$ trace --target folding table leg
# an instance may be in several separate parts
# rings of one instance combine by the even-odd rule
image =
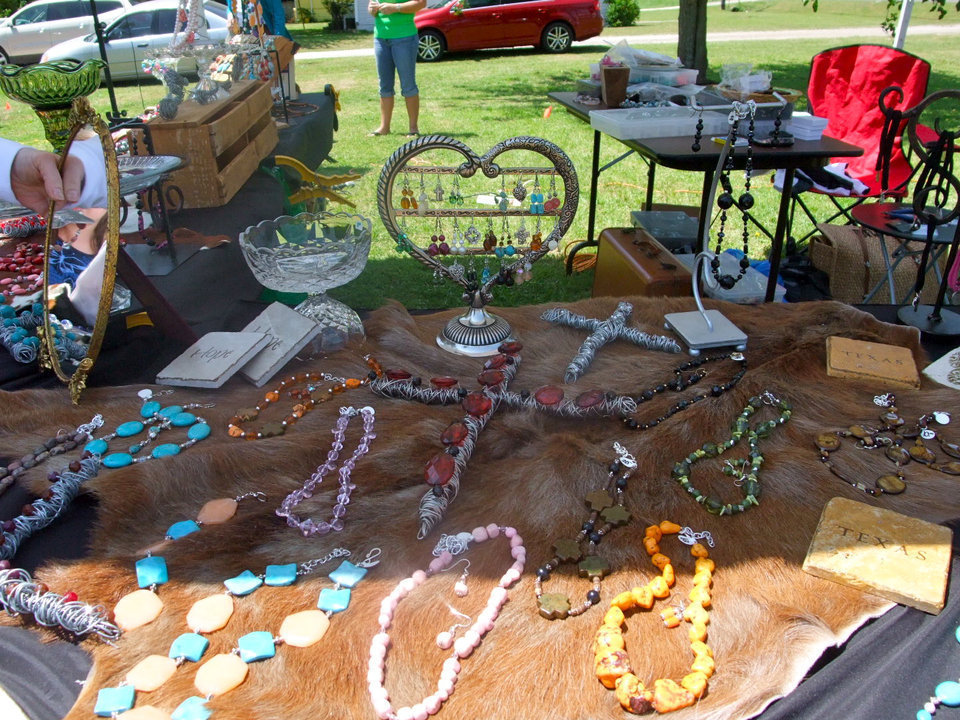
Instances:
[[[601,131],[594,130],[590,188],[588,206],[588,216],[587,239],[573,247],[568,254],[566,265],[566,274],[571,275],[573,271],[573,264],[576,254],[583,248],[598,245],[594,238],[597,196],[598,178],[600,173],[599,164]]]
[[[769,259],[770,263],[769,274],[765,297],[765,303],[774,301],[784,243],[784,239],[787,233],[787,225],[789,216],[790,192],[781,193],[776,228],[771,247]],[[792,187],[795,170],[792,168],[785,169],[784,188]]]

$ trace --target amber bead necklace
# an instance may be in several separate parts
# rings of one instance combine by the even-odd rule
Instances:
[[[547,619],[564,619],[582,614],[599,602],[602,578],[609,572],[610,564],[596,553],[597,547],[604,537],[614,528],[628,523],[632,516],[623,503],[623,497],[628,484],[628,479],[637,465],[635,458],[619,444],[615,442],[614,449],[618,457],[609,465],[606,486],[588,493],[584,500],[591,509],[576,538],[558,540],[553,546],[555,554],[549,561],[537,569],[534,588],[540,615]],[[560,565],[577,562],[579,574],[590,579],[592,585],[583,602],[573,608],[568,597],[561,593],[544,593],[542,585]]]
[[[704,540],[712,547],[714,543],[709,532],[696,532],[667,521],[646,528],[644,544],[654,566],[660,570],[660,574],[647,584],[621,593],[614,597],[595,638],[594,646],[596,675],[604,687],[615,690],[616,697],[624,710],[639,715],[653,710],[661,714],[691,706],[704,694],[715,667],[712,650],[706,643],[711,597],[710,591],[715,564],[705,546],[699,541]],[[651,690],[634,674],[627,652],[622,628],[626,612],[634,609],[651,610],[657,599],[667,599],[675,582],[675,572],[669,557],[661,553],[659,543],[664,536],[675,534],[681,542],[690,546],[690,553],[696,559],[693,586],[688,595],[688,603],[677,608],[668,607],[659,614],[667,629],[679,626],[682,620],[690,623],[688,634],[694,659],[689,672],[679,683],[669,678],[656,679]]]
[[[228,426],[228,434],[234,438],[251,440],[279,436],[319,404],[323,403],[348,390],[358,388],[368,384],[382,375],[382,370],[378,362],[368,354],[364,358],[370,370],[364,378],[342,378],[323,372],[309,372],[299,373],[282,380],[272,389],[265,393],[263,400],[253,408],[241,408],[230,420]],[[273,404],[278,403],[285,391],[296,401],[289,414],[281,420],[267,423],[258,431],[243,429],[243,423],[256,419]],[[325,388],[319,387],[323,383],[331,383]],[[298,387],[302,385],[306,386],[302,390]]]

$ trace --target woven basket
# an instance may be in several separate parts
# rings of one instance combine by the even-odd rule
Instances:
[[[819,224],[818,228],[823,235],[812,238],[809,253],[813,266],[827,273],[830,279],[830,292],[833,299],[850,304],[862,303],[866,295],[883,279],[883,285],[869,302],[899,304],[912,293],[921,256],[917,255],[903,259],[894,272],[895,299],[890,298],[885,265],[878,236],[866,232],[859,226]],[[936,275],[931,271],[926,279],[921,296],[921,303],[934,304],[939,287]],[[901,244],[896,238],[884,235],[882,239],[893,262],[894,253]],[[922,251],[923,242],[911,241],[906,245],[911,252]],[[944,272],[945,260],[941,256],[940,269]]]
[[[724,97],[733,100],[739,100],[741,101],[754,100],[757,104],[781,102],[770,92],[763,92],[751,93],[747,97],[743,97],[741,93],[725,88],[723,88],[718,85],[714,89]],[[798,90],[783,88],[774,88],[775,91],[781,95],[785,101],[794,103],[803,97],[803,93]]]

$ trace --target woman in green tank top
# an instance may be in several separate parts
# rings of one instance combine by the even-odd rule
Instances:
[[[394,106],[395,77],[399,76],[402,96],[405,100],[408,117],[408,135],[419,135],[418,121],[419,111],[419,90],[416,83],[415,72],[418,44],[418,35],[414,20],[415,13],[425,7],[426,0],[401,0],[394,2],[387,0],[369,0],[368,10],[375,19],[374,45],[379,80],[380,110],[380,126],[370,134],[376,136],[389,134]]]

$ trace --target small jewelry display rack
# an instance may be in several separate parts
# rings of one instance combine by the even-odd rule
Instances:
[[[477,357],[495,354],[500,343],[514,338],[508,322],[486,311],[495,283],[510,286],[531,280],[532,265],[558,245],[574,219],[580,190],[573,163],[559,147],[541,138],[521,136],[503,140],[481,157],[463,143],[447,136],[428,135],[401,146],[388,160],[380,175],[377,197],[380,216],[399,253],[407,253],[433,270],[435,279],[448,279],[464,288],[463,297],[469,308],[466,313],[449,321],[437,337],[438,346],[452,353]],[[530,164],[503,167],[494,161],[509,150],[525,160],[534,156]],[[550,164],[537,165],[544,157]]]

